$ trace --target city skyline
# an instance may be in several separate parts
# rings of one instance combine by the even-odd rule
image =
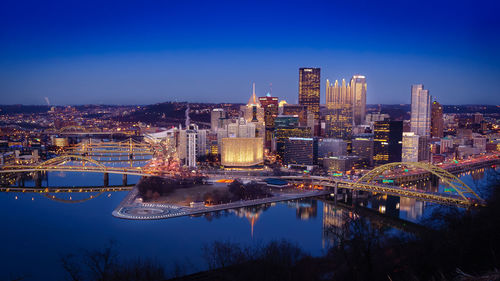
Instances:
[[[97,9],[89,2],[71,4],[55,1],[24,6],[14,2],[3,2],[0,17],[2,43],[0,47],[0,90],[3,104],[46,104],[45,97],[53,104],[149,104],[167,101],[210,102],[244,102],[252,82],[256,83],[259,97],[269,91],[269,83],[273,84],[273,95],[292,103],[298,103],[296,69],[305,66],[321,67],[323,77],[350,77],[359,72],[370,80],[367,104],[393,104],[410,103],[406,93],[412,84],[424,83],[443,104],[497,104],[498,89],[492,87],[500,73],[499,38],[496,34],[500,23],[497,17],[498,3],[490,1],[469,6],[465,3],[420,1],[416,4],[395,2],[391,4],[359,3],[314,2],[306,7],[295,1],[286,5],[270,2],[196,4],[200,9],[193,11],[189,3],[167,3],[143,4],[131,2],[101,3]],[[354,18],[343,12],[334,18],[328,17],[330,10],[347,11],[358,9],[359,16]],[[314,22],[307,18],[306,14],[316,14]],[[325,78],[320,82],[322,94],[325,90]],[[298,34],[308,34],[308,40],[303,40]],[[425,43],[415,44],[415,37]]]

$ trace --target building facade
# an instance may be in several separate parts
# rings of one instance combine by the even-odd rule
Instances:
[[[403,121],[375,121],[374,124],[374,164],[379,165],[394,162],[401,162],[402,148]]]
[[[283,162],[287,165],[298,165],[311,166],[317,164],[318,146],[317,139],[315,138],[289,137],[291,138],[286,139],[286,149],[285,147]]]
[[[265,134],[264,138],[265,142],[265,147],[269,150],[271,150],[272,142],[272,138],[275,126],[275,120],[278,115],[279,102],[277,97],[273,97],[269,94],[264,97],[259,97],[259,101],[264,110]]]
[[[353,103],[354,108],[353,109],[353,117],[354,125],[360,125],[364,123],[366,115],[366,94],[367,90],[366,77],[361,75],[354,75],[351,79],[350,85],[352,93]]]
[[[404,132],[403,134],[402,155],[402,161],[405,162],[418,162],[418,155],[419,141],[419,137],[417,134],[416,136],[414,132]]]
[[[412,133],[413,132],[417,135],[424,137],[430,136],[431,120],[431,97],[428,90],[424,90],[423,84],[418,84],[416,85],[412,85],[411,90],[411,117],[410,124]]]
[[[433,101],[431,107],[431,137],[440,138],[444,137],[443,136],[443,108],[441,104],[440,105],[437,101]]]
[[[221,164],[224,166],[235,167],[249,167],[258,165],[263,163],[263,138],[222,138]]]
[[[326,104],[327,112],[325,116],[325,135],[330,138],[337,138],[347,140],[351,138],[353,125],[353,98],[350,85],[347,86],[344,78],[341,85],[339,85],[337,79],[334,84],[331,84],[329,80],[326,81]]]
[[[315,119],[319,120],[320,93],[320,68],[299,68],[299,104],[307,107],[307,111],[314,113]]]

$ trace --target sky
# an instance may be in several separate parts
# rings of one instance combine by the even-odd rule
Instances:
[[[272,95],[295,104],[298,99],[298,67],[321,67],[321,103],[325,101],[325,80],[348,79],[356,73],[367,76],[367,103],[389,104],[410,103],[410,84],[422,83],[441,104],[500,104],[500,15],[500,1],[427,1],[423,0],[371,1],[293,1],[189,1],[112,1],[73,0],[53,1],[1,0],[0,5],[0,104],[46,104],[45,96],[53,105],[82,104],[148,104],[169,101],[210,102],[246,102],[251,94],[252,82],[256,83],[257,95],[261,96],[272,90]]]

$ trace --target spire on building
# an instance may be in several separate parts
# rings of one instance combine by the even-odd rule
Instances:
[[[247,106],[255,106],[260,107],[261,105],[259,101],[256,96],[255,91],[255,83],[253,83],[253,91],[252,95],[249,100],[247,104]]]

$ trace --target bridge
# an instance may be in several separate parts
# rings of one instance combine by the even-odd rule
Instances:
[[[109,174],[121,174],[123,185],[127,186],[127,175],[142,176],[169,176],[169,172],[152,171],[146,168],[138,167],[109,167],[102,164],[102,163],[91,158],[78,155],[63,155],[51,159],[39,164],[31,165],[5,165],[0,169],[0,173],[10,173],[35,172],[34,180],[35,178],[36,187],[41,187],[42,179],[40,172],[49,172],[53,171],[64,172],[78,172],[103,173],[103,185],[108,188],[109,184]],[[77,161],[82,162],[80,165],[68,165]]]
[[[137,135],[137,131],[133,130],[102,130],[98,128],[89,127],[85,127],[77,125],[69,125],[71,126],[66,126],[59,129],[48,129],[43,132],[46,134],[69,135],[79,136],[86,135],[105,135],[103,136],[110,135],[108,136],[117,135]]]
[[[459,206],[462,207],[475,207],[484,205],[485,201],[473,190],[454,175],[443,169],[427,163],[413,162],[395,162],[377,167],[364,175],[356,181],[342,180],[329,177],[315,176],[285,176],[281,178],[297,185],[302,184],[308,185],[320,189],[333,189],[336,195],[339,188],[342,188],[355,191],[361,191],[406,197],[439,204]],[[408,167],[421,169],[438,177],[445,184],[455,191],[459,195],[427,191],[378,183],[383,173],[400,167]]]
[[[90,138],[88,142],[82,142],[74,146],[69,147],[65,151],[67,154],[74,155],[76,154],[94,156],[114,156],[125,155],[129,156],[138,155],[154,155],[154,150],[150,144],[140,142],[133,140],[131,137],[129,140],[118,142],[111,142],[93,141]]]
[[[0,187],[0,192],[27,193],[37,193],[42,195],[48,199],[54,201],[62,203],[70,203],[72,204],[85,202],[97,198],[106,192],[129,191],[133,189],[133,185],[126,186],[119,186],[97,187],[51,187],[45,188],[21,187]],[[72,194],[68,199],[55,196],[61,193],[94,193],[87,197],[77,199],[73,199]],[[17,199],[17,194],[15,198]]]

